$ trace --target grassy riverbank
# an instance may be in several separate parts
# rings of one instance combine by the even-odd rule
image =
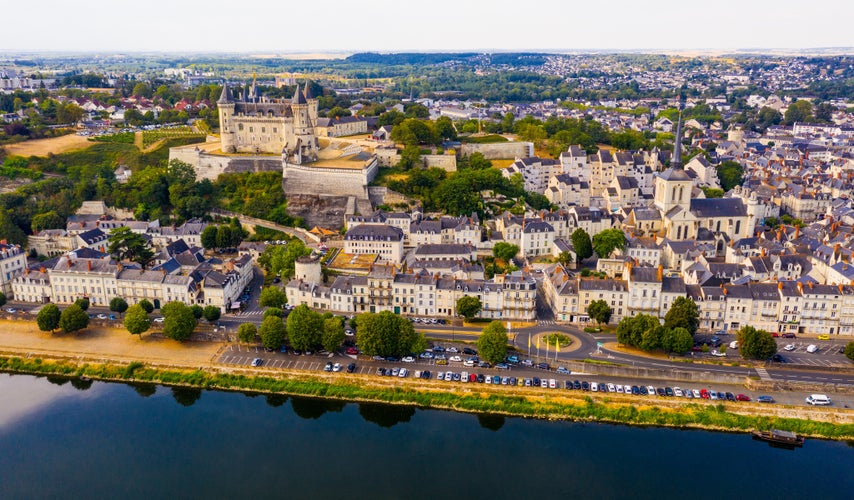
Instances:
[[[405,404],[475,413],[489,413],[536,418],[698,428],[714,430],[741,431],[772,428],[792,431],[802,435],[835,439],[854,439],[854,423],[828,422],[805,418],[788,418],[766,415],[747,415],[734,413],[724,404],[681,403],[653,405],[624,398],[600,397],[565,391],[556,392],[532,391],[511,394],[502,389],[485,386],[464,386],[452,387],[410,380],[384,382],[367,377],[288,374],[284,377],[240,374],[199,370],[158,369],[136,362],[125,365],[111,364],[77,364],[73,362],[11,357],[0,357],[0,371],[41,375],[58,375],[82,377],[108,381],[141,382],[198,387],[208,389],[276,393],[358,401],[371,401],[395,404]],[[783,409],[764,407],[763,412]]]

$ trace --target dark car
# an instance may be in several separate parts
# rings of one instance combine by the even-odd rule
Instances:
[[[658,396],[666,396],[666,393],[664,388],[659,387],[658,389],[657,387],[657,392]],[[671,392],[672,394],[672,389]]]
[[[794,333],[785,333],[781,335],[784,338],[797,338],[796,334]]]
[[[386,361],[393,362],[398,362],[401,360],[398,358],[393,356],[385,357]]]
[[[573,382],[569,380],[566,380],[565,383],[565,388],[571,390],[574,388]]]
[[[725,395],[725,399],[729,401],[736,401],[735,395],[734,394],[730,392],[726,392]]]
[[[634,395],[638,395],[640,394],[640,390],[638,386],[632,386],[631,389],[631,393]]]
[[[772,396],[762,395],[756,398],[757,402],[764,403],[774,403],[775,401]]]
[[[573,383],[573,388],[576,390],[580,390],[582,389],[582,385],[579,380],[574,380]]]
[[[548,370],[549,368],[549,367],[548,363],[544,362],[541,362],[536,365],[538,369]]]
[[[673,389],[669,387],[665,387],[665,392],[666,396],[672,397],[674,394],[674,393]]]
[[[495,366],[496,370],[497,369],[505,370],[510,368],[508,364],[504,363],[497,363]]]
[[[482,374],[478,374],[477,377],[477,382],[480,383],[484,383],[485,381],[485,376]]]
[[[497,375],[494,375],[492,378],[492,383],[496,385],[500,385],[501,383],[501,377]]]
[[[477,351],[471,348],[467,347],[463,348],[463,353],[469,355],[477,355]]]
[[[581,389],[584,391],[589,391],[590,389],[589,383],[586,381],[582,382],[581,383]]]
[[[376,375],[381,376],[385,375],[385,368],[379,367],[376,370]]]
[[[478,363],[478,366],[481,368],[490,368],[490,363],[485,361],[482,361]]]
[[[778,354],[774,354],[771,358],[771,361],[774,362],[784,363],[787,361],[786,360],[782,355]]]
[[[641,395],[648,395],[648,391],[646,387],[647,386],[640,386],[639,391]]]
[[[541,382],[539,378],[538,377],[534,377],[533,380],[533,386],[539,387],[541,384]]]
[[[607,389],[607,385],[604,383],[600,383],[598,388],[599,390],[599,392],[608,392]]]
[[[738,401],[743,401],[747,402],[751,401],[751,398],[749,396],[740,393],[735,396],[735,399]]]
[[[349,363],[347,367],[347,373],[352,373],[354,372],[356,368],[356,364],[354,363]]]
[[[431,372],[428,370],[424,370],[421,375],[422,378],[425,379],[430,379],[431,377]]]
[[[440,353],[445,351],[445,349],[441,346],[436,345],[431,349],[435,352],[439,352]]]

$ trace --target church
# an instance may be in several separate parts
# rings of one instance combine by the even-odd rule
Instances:
[[[681,141],[682,121],[680,112],[673,157],[669,168],[655,175],[653,209],[658,212],[658,224],[651,224],[648,231],[643,230],[642,219],[648,219],[649,209],[635,209],[628,215],[626,226],[640,233],[650,233],[673,241],[697,239],[701,230],[735,240],[751,236],[756,220],[749,208],[740,197],[722,198],[692,198],[693,180],[683,168],[681,152]]]
[[[316,161],[319,145],[315,131],[318,118],[318,100],[312,95],[308,81],[302,92],[298,84],[292,99],[272,99],[265,96],[260,96],[254,80],[248,91],[244,88],[242,95],[235,99],[227,83],[223,87],[222,93],[218,101],[222,153],[281,154],[287,163],[300,164]]]

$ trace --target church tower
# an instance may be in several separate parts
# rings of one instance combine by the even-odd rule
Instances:
[[[664,215],[677,206],[687,210],[689,208],[693,182],[683,168],[681,151],[682,117],[682,110],[683,106],[680,102],[679,116],[674,144],[674,150],[669,169],[655,175],[654,204]]]
[[[223,86],[221,95],[217,102],[218,109],[221,141],[221,148],[224,153],[232,153],[236,151],[236,137],[233,120],[235,108],[235,105],[232,93],[226,80]]]
[[[311,115],[306,97],[300,90],[299,85],[297,85],[295,93],[291,103],[293,118],[293,127],[295,144],[288,144],[288,153],[294,163],[300,164],[317,160],[318,142],[315,135],[315,130],[311,119]]]

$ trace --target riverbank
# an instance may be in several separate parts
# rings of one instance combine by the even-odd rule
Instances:
[[[478,385],[449,388],[434,382],[409,379],[388,380],[367,376],[260,370],[256,372],[214,366],[196,369],[180,369],[147,365],[141,362],[119,363],[87,363],[70,360],[0,356],[0,371],[25,374],[82,377],[105,381],[132,383],[149,383],[205,389],[306,396],[357,402],[374,402],[424,407],[471,413],[480,413],[554,420],[584,421],[742,432],[772,429],[788,430],[805,436],[839,440],[854,440],[854,411],[834,408],[805,408],[777,405],[694,402],[670,400],[640,401],[632,397],[615,394],[604,396],[581,393],[520,388],[511,394],[501,387],[494,388]]]

